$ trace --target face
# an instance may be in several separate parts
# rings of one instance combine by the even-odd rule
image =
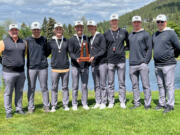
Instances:
[[[33,28],[32,33],[34,36],[35,37],[39,37],[41,32],[41,30],[39,29],[34,29]]]
[[[110,22],[111,28],[115,28],[118,27],[118,20],[111,20]]]
[[[15,28],[14,28],[10,30],[9,31],[9,35],[13,38],[17,38],[18,36],[19,30]]]
[[[165,21],[156,21],[158,29],[161,31],[167,26],[167,22]]]
[[[83,33],[83,27],[84,29],[83,25],[77,25],[76,27],[75,25],[75,30],[78,35],[82,35]]]
[[[135,21],[132,23],[134,30],[140,30],[142,26],[142,23],[139,21]]]
[[[96,26],[89,25],[88,27],[88,31],[92,33],[96,32]]]
[[[54,32],[56,36],[57,37],[61,37],[63,34],[63,28],[61,27],[56,27],[54,30]]]

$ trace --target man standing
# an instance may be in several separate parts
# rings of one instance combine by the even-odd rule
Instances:
[[[110,17],[110,23],[111,29],[104,33],[108,50],[107,49],[108,68],[108,87],[109,85],[108,94],[108,98],[109,104],[108,108],[113,108],[114,104],[114,85],[115,71],[117,70],[119,86],[119,93],[120,107],[122,108],[126,108],[125,101],[126,103],[126,97],[125,78],[125,41],[127,46],[129,45],[128,36],[128,32],[124,29],[118,27],[118,15],[116,14],[112,14]]]
[[[142,21],[140,16],[134,16],[132,19],[133,31],[129,36],[130,55],[129,60],[130,70],[129,68],[130,77],[132,84],[133,93],[134,97],[134,106],[131,108],[134,109],[140,106],[140,100],[139,81],[139,76],[141,77],[142,85],[143,85],[144,97],[144,105],[145,109],[149,109],[151,106],[151,93],[149,79],[149,72],[148,63],[150,62],[152,55],[152,39],[148,32],[145,31],[142,27]]]
[[[15,102],[16,112],[20,114],[24,114],[23,110],[22,109],[22,103],[23,91],[25,79],[24,67],[25,63],[25,55],[26,45],[24,41],[18,37],[19,30],[17,24],[10,24],[9,27],[9,35],[2,41],[0,41],[0,55],[2,52],[2,57],[3,73],[3,77],[5,84],[4,100],[4,104],[6,112],[6,118],[8,118],[12,117],[12,97],[13,91],[15,88]]]
[[[42,93],[44,109],[45,112],[49,112],[49,94],[47,85],[48,75],[48,68],[47,55],[48,57],[47,48],[47,42],[46,38],[40,35],[41,29],[40,23],[38,22],[33,22],[31,26],[32,32],[32,36],[27,38],[26,40],[27,42],[27,65],[28,71],[27,75],[28,79],[28,111],[29,113],[33,113],[35,108],[34,103],[34,99],[36,83],[37,77],[39,80]]]
[[[95,97],[96,103],[94,107],[93,106],[94,110],[96,108],[104,109],[105,108],[106,100],[107,100],[106,95],[106,81],[107,72],[106,49],[106,44],[104,36],[98,32],[97,31],[97,25],[95,21],[91,20],[87,22],[88,30],[91,34],[91,36],[89,40],[90,41],[89,45],[90,51],[90,60],[92,68],[92,72],[94,83]]]
[[[174,105],[175,101],[174,96],[174,76],[176,64],[176,61],[174,53],[174,49],[176,49],[180,50],[180,45],[177,34],[176,35],[175,31],[167,27],[167,19],[165,15],[161,14],[156,17],[156,21],[158,29],[158,31],[154,34],[153,35],[154,58],[155,66],[155,71],[158,85],[159,89],[159,103],[156,108],[156,110],[158,110],[164,108],[164,113],[174,110]],[[166,100],[166,95],[167,97],[167,103]]]
[[[79,58],[80,56],[80,52],[82,43],[85,42],[86,42],[87,44],[88,40],[87,36],[83,34],[83,32],[84,26],[82,21],[76,21],[75,24],[75,28],[76,34],[70,39],[69,40],[68,46],[69,48],[69,53],[71,58],[72,70],[72,108],[75,112],[77,110],[78,102],[77,103],[79,81],[79,77],[81,77],[81,84],[82,96],[81,100],[83,107],[85,110],[89,110],[88,103],[87,105],[88,94],[88,90],[87,86],[88,82],[89,66],[89,63],[87,62],[80,62]]]
[[[66,38],[64,38],[63,33],[63,25],[60,23],[58,23],[54,25],[54,32],[55,36],[49,41],[48,42],[48,48],[52,55],[51,58],[51,65],[52,69],[51,76],[52,86],[51,99],[51,103],[52,107],[51,112],[55,112],[56,110],[57,105],[58,101],[58,88],[59,80],[61,77],[62,86],[63,104],[64,110],[67,111],[69,110],[68,104],[69,102],[69,91],[68,87],[69,79],[69,65],[68,50],[68,46]]]

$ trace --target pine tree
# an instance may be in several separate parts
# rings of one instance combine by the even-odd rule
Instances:
[[[47,39],[51,39],[54,34],[53,32],[54,26],[55,22],[56,23],[55,19],[51,18],[49,18],[47,25]]]
[[[41,31],[41,35],[45,36],[46,38],[47,36],[47,22],[48,24],[46,17],[44,17],[44,18]]]

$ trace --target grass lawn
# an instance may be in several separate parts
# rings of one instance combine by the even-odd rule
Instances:
[[[88,111],[82,109],[81,105],[76,112],[72,111],[66,112],[62,109],[62,98],[60,93],[59,96],[59,109],[54,113],[44,113],[42,109],[42,100],[40,92],[36,92],[35,99],[36,109],[34,114],[26,114],[24,115],[14,114],[12,119],[5,119],[5,112],[3,103],[3,91],[0,91],[0,135],[63,135],[180,135],[180,90],[176,90],[175,95],[176,102],[175,105],[175,110],[169,113],[165,114],[162,113],[163,110],[159,111],[155,111],[154,108],[158,101],[158,92],[152,92],[152,109],[146,111],[142,105],[140,108],[133,110],[128,109],[133,105],[132,102],[133,97],[131,92],[127,92],[127,109],[124,110],[119,107],[118,93],[115,94],[116,102],[115,107],[112,109],[99,110],[99,109],[94,110],[92,109]],[[94,105],[94,92],[90,91],[89,94],[89,105],[92,106]],[[25,91],[24,96],[23,102],[24,110],[28,111],[27,110],[27,99]],[[143,93],[140,94],[143,100]],[[80,99],[79,102],[80,105]]]

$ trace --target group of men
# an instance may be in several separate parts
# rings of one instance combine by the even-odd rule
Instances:
[[[89,37],[83,34],[84,25],[82,21],[75,21],[75,33],[68,41],[63,35],[63,25],[57,22],[54,26],[54,36],[48,42],[45,37],[41,36],[41,27],[39,22],[33,22],[31,26],[32,31],[32,35],[24,40],[20,39],[18,35],[19,30],[17,24],[11,24],[9,27],[9,35],[4,40],[0,42],[0,52],[2,55],[3,77],[5,83],[4,104],[7,118],[12,117],[12,93],[15,88],[15,101],[16,113],[23,114],[22,105],[22,100],[25,77],[24,69],[25,63],[25,56],[27,53],[27,68],[28,90],[28,113],[33,113],[35,109],[34,100],[37,77],[39,81],[42,93],[44,109],[45,112],[55,112],[57,108],[58,98],[58,86],[60,78],[62,83],[63,107],[65,111],[70,110],[68,106],[69,102],[69,91],[68,87],[69,79],[69,72],[71,71],[72,77],[72,110],[78,110],[78,101],[77,103],[79,84],[80,79],[82,95],[81,100],[83,109],[89,110],[88,101],[88,84],[89,66],[91,65],[92,74],[94,82],[95,98],[96,103],[92,108],[97,109],[95,108],[105,109],[108,103],[108,108],[113,108],[115,103],[114,96],[114,86],[115,72],[117,71],[119,86],[119,95],[120,107],[124,109],[126,108],[126,95],[125,78],[126,62],[125,51],[129,50],[130,53],[129,58],[129,73],[132,84],[134,99],[134,106],[130,109],[135,109],[141,105],[140,101],[139,78],[140,76],[141,78],[144,94],[144,108],[147,109],[151,108],[151,95],[148,63],[150,62],[152,55],[152,47],[154,51],[155,72],[157,78],[157,82],[159,89],[159,103],[156,107],[157,110],[164,108],[164,112],[168,112],[174,109],[174,75],[176,63],[174,50],[180,50],[180,44],[175,31],[167,27],[167,19],[165,15],[161,14],[156,17],[156,20],[158,31],[151,36],[142,27],[142,20],[140,16],[133,16],[132,21],[133,30],[130,34],[124,29],[118,27],[118,20],[119,18],[117,14],[112,14],[110,17],[110,29],[103,34],[99,33],[97,30],[97,25],[95,21],[89,20],[87,23],[88,30],[92,35]],[[88,43],[90,57],[90,61],[81,62],[80,60],[81,46],[84,42]],[[48,65],[47,58],[51,53],[51,78],[52,82],[51,99],[51,105],[49,99],[49,95],[47,83],[48,77]],[[71,69],[69,65],[69,55],[71,59]]]

